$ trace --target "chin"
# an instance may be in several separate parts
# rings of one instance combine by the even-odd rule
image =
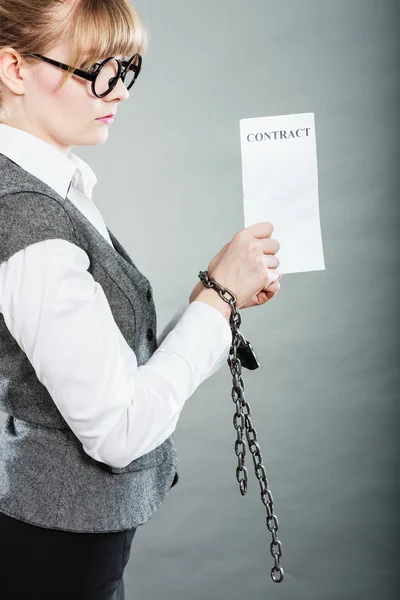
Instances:
[[[108,128],[104,126],[102,131],[99,127],[99,130],[90,134],[91,135],[82,136],[80,141],[75,145],[100,145],[105,142],[108,138]]]

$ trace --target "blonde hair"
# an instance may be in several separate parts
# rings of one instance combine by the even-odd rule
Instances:
[[[0,0],[0,48],[11,47],[21,54],[34,53],[46,56],[55,45],[65,42],[72,50],[72,57],[68,62],[70,66],[59,86],[59,90],[69,80],[75,68],[87,68],[95,62],[110,56],[121,57],[129,57],[137,53],[144,55],[148,45],[148,34],[146,26],[128,0]],[[6,87],[0,79],[0,121],[3,115]],[[37,57],[23,56],[27,62],[38,61]]]

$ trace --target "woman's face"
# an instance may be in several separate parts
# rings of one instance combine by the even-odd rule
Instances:
[[[11,118],[3,118],[2,122],[22,129],[58,147],[63,153],[68,154],[72,146],[89,145],[97,145],[102,143],[108,138],[108,128],[113,126],[96,119],[111,113],[116,113],[118,102],[129,98],[129,93],[121,79],[110,93],[103,98],[96,97],[91,90],[91,82],[73,74],[60,90],[56,89],[67,72],[40,59],[32,59],[34,63],[27,63],[18,59],[20,55],[11,50],[0,55],[0,75],[10,92],[6,101],[11,110]],[[68,65],[69,53],[65,46],[59,44],[45,55]]]

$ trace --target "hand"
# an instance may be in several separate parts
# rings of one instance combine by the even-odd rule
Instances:
[[[280,283],[279,282],[282,276],[280,273],[278,280],[270,284],[266,289],[262,290],[257,294],[250,299],[243,305],[239,309],[254,307],[252,306],[260,306],[264,304],[276,296],[279,291],[280,287]],[[210,269],[217,263],[226,250],[229,244],[229,241],[213,259],[210,263],[209,266]],[[203,284],[199,281],[200,287],[196,286],[193,291],[190,302],[195,298],[203,286]]]
[[[277,281],[272,283],[264,290],[262,290],[243,305],[242,305],[241,309],[256,306],[260,306],[264,304],[276,296],[280,288],[280,284],[279,282],[282,276],[281,273]]]
[[[236,310],[247,307],[262,305],[275,296],[279,290],[281,275],[277,269],[280,260],[275,255],[280,247],[279,242],[271,237],[273,226],[271,222],[259,222],[237,233],[233,237],[210,262],[207,269],[209,276],[236,294]],[[199,283],[190,295],[190,302],[194,300],[199,291]]]

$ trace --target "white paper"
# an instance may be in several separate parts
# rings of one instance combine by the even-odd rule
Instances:
[[[271,237],[279,241],[280,249],[276,254],[280,261],[278,269],[282,274],[289,273],[321,270],[325,270],[319,211],[317,158],[314,113],[304,113],[268,117],[240,119],[240,128],[242,167],[243,197],[245,228],[257,222],[270,221],[274,227]]]

